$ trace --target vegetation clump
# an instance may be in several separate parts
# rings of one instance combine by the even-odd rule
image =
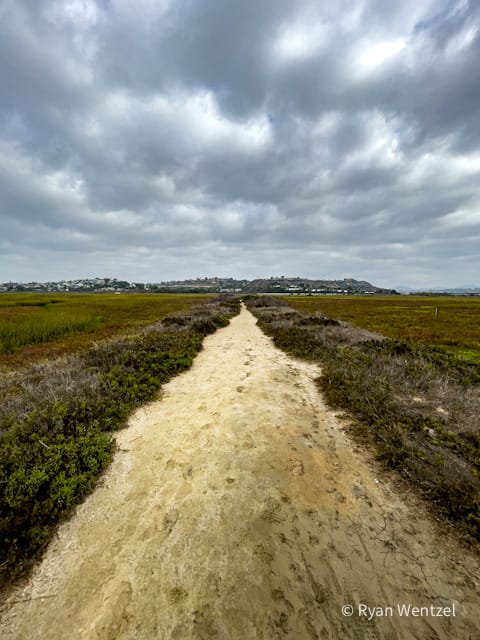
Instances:
[[[388,468],[397,470],[425,496],[436,512],[449,518],[466,537],[480,539],[480,365],[466,361],[435,346],[389,338],[340,321],[326,322],[323,313],[312,314],[311,308],[302,313],[289,307],[284,299],[264,297],[247,300],[248,306],[257,317],[262,330],[273,338],[276,345],[292,355],[322,363],[322,372],[318,382],[330,406],[345,410],[351,419],[349,429],[356,438],[373,446],[377,456]]]
[[[203,338],[229,322],[229,318],[239,311],[238,301],[226,299],[209,299],[202,304],[162,320],[133,335],[110,339],[62,359],[45,361],[3,377],[0,383],[0,557],[0,585],[22,572],[45,547],[57,525],[95,485],[100,474],[110,462],[115,448],[111,431],[123,427],[128,416],[136,406],[154,397],[160,387],[174,375],[188,368],[202,347]]]

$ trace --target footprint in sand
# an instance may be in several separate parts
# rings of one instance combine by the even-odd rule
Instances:
[[[301,476],[299,475],[304,475],[304,465],[302,461],[297,459],[288,462],[285,468],[287,470],[294,475]]]

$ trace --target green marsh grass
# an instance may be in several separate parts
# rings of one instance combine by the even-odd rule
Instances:
[[[323,313],[330,317],[340,319],[373,332],[377,332],[395,340],[402,340],[412,343],[420,343],[441,348],[471,362],[480,362],[480,297],[416,296],[290,296],[283,298],[290,306],[303,313]]]
[[[73,293],[45,294],[41,293],[13,294],[0,294],[0,363],[13,366],[45,358],[75,351],[88,346],[98,340],[150,324],[173,312],[185,310],[194,303],[198,303],[210,299],[209,295],[157,294],[93,294]]]

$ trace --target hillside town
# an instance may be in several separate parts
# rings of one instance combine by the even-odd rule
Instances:
[[[326,294],[382,294],[386,295],[395,294],[395,290],[379,288],[366,281],[361,281],[351,278],[339,280],[322,280],[280,276],[262,279],[242,280],[231,278],[208,277],[183,280],[176,280],[151,283],[131,282],[114,278],[91,278],[42,282],[5,282],[0,284],[0,291],[7,292],[43,292],[47,293],[68,292],[123,293],[141,292],[176,293],[270,293],[319,295]]]

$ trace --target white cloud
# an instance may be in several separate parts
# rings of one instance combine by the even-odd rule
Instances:
[[[393,40],[382,41],[372,44],[368,44],[363,50],[359,52],[358,59],[358,63],[367,70],[372,70],[390,60],[398,54],[405,48],[406,44],[404,40],[398,38]]]
[[[446,215],[441,222],[442,227],[446,229],[470,227],[476,227],[478,236],[480,236],[480,202],[476,201],[470,209],[460,209]]]
[[[327,43],[330,36],[330,28],[324,24],[306,24],[300,22],[283,28],[273,43],[272,52],[274,62],[282,64],[293,62],[298,62],[311,57],[321,49]]]
[[[75,29],[90,29],[99,21],[100,12],[97,3],[92,0],[57,0],[47,7],[46,15],[47,19],[59,25],[66,25],[75,27]]]

